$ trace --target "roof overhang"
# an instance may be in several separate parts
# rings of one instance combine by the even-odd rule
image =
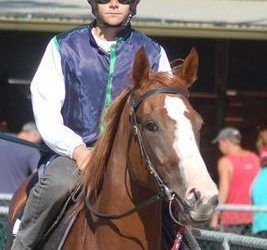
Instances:
[[[154,36],[183,37],[213,38],[236,39],[252,39],[267,40],[267,1],[260,0],[256,1],[242,0],[169,0],[167,5],[165,0],[142,0],[138,9],[138,14],[133,22],[133,26],[137,29]],[[0,29],[5,30],[59,32],[64,31],[76,26],[88,23],[88,19],[92,20],[93,16],[89,14],[90,10],[87,5],[87,1],[83,0],[76,1],[74,5],[72,0],[62,0],[58,1],[54,0],[34,0],[30,5],[28,1],[17,1],[13,0],[8,2],[0,0]]]

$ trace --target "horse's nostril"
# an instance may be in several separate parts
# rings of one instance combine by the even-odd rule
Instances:
[[[191,202],[196,202],[200,200],[201,198],[201,193],[197,188],[194,188],[190,189],[186,196],[187,200]]]
[[[218,195],[215,195],[211,198],[210,203],[210,204],[214,206],[215,207],[217,207],[218,203]]]

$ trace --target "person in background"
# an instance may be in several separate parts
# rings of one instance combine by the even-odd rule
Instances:
[[[259,131],[257,140],[256,145],[257,149],[259,153],[260,159],[264,159],[261,154],[265,154],[266,151],[267,153],[267,121],[266,123],[262,123],[262,124],[258,126],[258,131]]]
[[[25,145],[19,144],[5,140],[0,139],[0,193],[14,193],[15,191],[24,180],[36,170],[38,162],[40,158],[40,152],[36,149]],[[21,130],[17,135],[18,138],[29,141],[35,143],[41,143],[41,137],[34,123],[30,122],[24,125]]]
[[[226,127],[219,132],[217,136],[212,142],[218,144],[219,149],[223,155],[218,162],[219,190],[219,204],[251,205],[250,190],[251,185],[259,170],[260,166],[258,156],[253,152],[243,149],[241,145],[241,135],[238,129],[231,127]],[[223,212],[215,211],[210,223],[210,227],[214,229],[218,229],[220,225],[221,231],[242,234],[246,234],[250,229],[253,219],[251,212],[230,212],[225,211]]]
[[[4,120],[0,120],[0,132],[7,132],[8,130],[7,122]]]
[[[256,144],[259,154],[261,166],[261,169],[252,185],[251,191],[252,203],[257,206],[262,206],[267,207],[267,126],[260,126],[259,129],[258,139]],[[267,212],[254,212],[254,218],[252,228],[252,233],[258,237],[267,238]]]

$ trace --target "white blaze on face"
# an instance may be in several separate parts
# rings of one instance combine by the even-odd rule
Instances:
[[[206,168],[206,166],[200,154],[195,138],[193,131],[191,122],[185,114],[189,112],[184,102],[181,98],[177,97],[166,96],[165,101],[165,107],[167,111],[169,117],[176,122],[175,129],[175,136],[174,140],[173,147],[180,161],[179,166],[179,170],[184,176],[185,180],[186,188],[197,188],[205,197],[210,191],[212,187],[212,190],[215,186],[214,182],[211,179]]]

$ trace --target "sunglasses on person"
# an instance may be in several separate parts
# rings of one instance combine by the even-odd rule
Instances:
[[[135,0],[119,0],[117,1],[121,4],[126,4],[124,5],[128,4],[131,4],[135,2]],[[96,0],[96,3],[99,4],[106,4],[110,2],[112,0]]]

